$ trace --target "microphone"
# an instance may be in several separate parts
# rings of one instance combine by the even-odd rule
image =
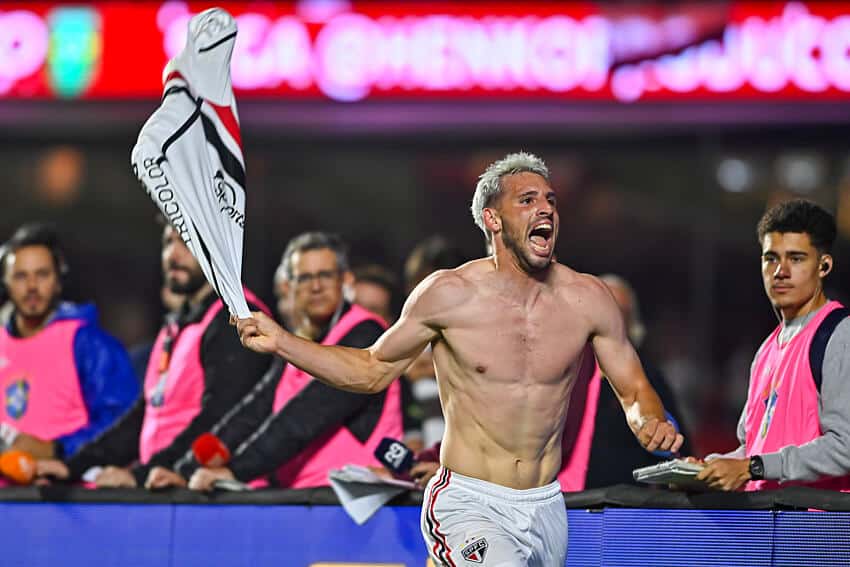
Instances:
[[[215,435],[209,432],[202,434],[196,438],[192,445],[192,451],[197,462],[204,467],[208,467],[215,468],[224,466],[229,462],[231,455],[229,450],[225,444]]]
[[[19,450],[10,450],[0,454],[0,473],[15,484],[26,485],[31,483],[36,471],[36,464],[34,459],[29,453]]]
[[[406,475],[414,463],[414,453],[402,442],[386,437],[381,440],[373,455],[395,475],[402,476]]]

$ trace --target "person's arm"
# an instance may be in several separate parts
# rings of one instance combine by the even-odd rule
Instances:
[[[452,271],[439,271],[422,281],[408,299],[398,321],[378,339],[374,345],[367,349],[322,345],[297,337],[287,332],[269,317],[261,313],[253,313],[251,318],[238,320],[237,326],[243,345],[253,350],[276,354],[328,385],[351,392],[374,393],[383,390],[408,367],[429,342],[438,337],[441,327],[441,318],[466,300],[465,283]]]
[[[656,392],[664,407],[667,420],[673,424],[677,431],[684,436],[684,441],[678,452],[684,455],[691,455],[691,450],[688,432],[684,422],[684,415],[678,402],[677,397],[660,369],[642,356],[642,353],[638,351],[638,355],[641,360],[644,371],[651,385]],[[670,458],[669,453],[663,452],[656,452],[655,455],[661,457]]]
[[[624,410],[628,424],[644,448],[650,451],[660,450],[678,451],[684,438],[666,418],[665,411],[660,399],[646,377],[637,354],[628,339],[622,316],[611,293],[604,284],[595,278],[590,278],[586,303],[593,328],[591,342],[600,368],[609,381]]]
[[[272,472],[299,453],[311,443],[335,428],[339,427],[358,414],[377,399],[383,400],[385,392],[367,395],[339,390],[317,381],[312,381],[281,409],[265,421],[259,429],[237,448],[228,467],[236,479],[246,482]],[[338,345],[353,348],[364,348],[373,344],[381,335],[383,328],[376,321],[363,321],[350,330],[340,341]]]
[[[104,431],[91,442],[81,447],[73,456],[66,460],[71,479],[77,479],[88,469],[95,466],[113,465],[124,466],[128,465],[138,458],[139,442],[146,404],[144,396],[140,394],[130,409],[109,428]]]
[[[242,400],[222,417],[212,428],[210,432],[218,437],[228,448],[237,447],[261,426],[263,422],[271,413],[276,392],[285,364],[280,358],[275,357],[269,368],[260,380]],[[194,452],[190,449],[174,464],[174,470],[184,478],[189,478],[200,465],[194,457]]]
[[[61,457],[70,458],[82,446],[92,440],[110,426],[130,408],[139,395],[140,387],[126,351],[118,341],[93,324],[79,327],[74,340],[74,355],[82,396],[88,412],[88,423],[75,431],[55,439]]]
[[[850,319],[844,319],[835,329],[827,345],[823,363],[823,378],[819,402],[821,407],[819,413],[822,435],[800,446],[789,445],[776,452],[761,455],[764,465],[764,477],[769,480],[790,481],[813,481],[823,477],[836,477],[850,474],[850,381],[848,375],[850,366]]]
[[[229,327],[227,309],[221,309],[203,334],[201,346],[201,363],[204,373],[204,390],[202,395],[200,411],[170,445],[153,455],[148,463],[134,467],[133,472],[139,486],[145,484],[148,472],[155,467],[171,468],[190,448],[193,441],[201,434],[207,432],[254,387],[271,363],[271,357],[257,354],[243,349]]]

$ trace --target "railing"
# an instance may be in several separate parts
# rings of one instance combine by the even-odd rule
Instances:
[[[322,565],[370,567],[378,565],[424,567],[428,558],[419,530],[420,493],[402,495],[360,527],[346,516],[330,489],[290,491],[268,490],[245,493],[221,493],[210,496],[179,490],[156,493],[122,489],[91,491],[74,487],[0,489],[0,565],[35,567],[76,566],[234,566],[317,567]],[[802,488],[752,494],[689,494],[635,487],[619,486],[564,495],[569,515],[569,566],[769,565],[808,566],[850,565],[850,495]]]

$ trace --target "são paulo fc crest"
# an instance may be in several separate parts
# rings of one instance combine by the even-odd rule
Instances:
[[[461,551],[462,556],[466,561],[474,563],[483,563],[488,548],[488,544],[485,538],[482,537],[475,540],[471,543],[465,546]]]
[[[5,392],[5,406],[7,415],[14,419],[20,419],[26,412],[28,408],[28,402],[30,389],[30,385],[25,378],[20,378],[6,387]]]

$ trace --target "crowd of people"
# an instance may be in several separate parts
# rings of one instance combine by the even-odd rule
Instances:
[[[272,283],[277,303],[273,312],[248,289],[244,290],[255,318],[239,321],[238,331],[191,253],[171,226],[162,220],[163,303],[167,312],[156,340],[130,356],[122,345],[99,326],[95,306],[64,301],[63,284],[70,274],[57,232],[42,224],[25,224],[4,243],[0,263],[4,294],[0,340],[0,446],[33,456],[38,482],[87,482],[91,487],[187,487],[208,492],[223,480],[290,488],[326,486],[329,470],[351,464],[381,467],[374,453],[383,438],[399,439],[419,454],[411,474],[429,497],[453,480],[441,513],[451,515],[452,498],[464,499],[463,491],[516,490],[570,491],[633,482],[631,470],[680,455],[705,464],[699,478],[716,490],[758,490],[800,483],[845,490],[850,469],[848,392],[842,379],[850,330],[845,307],[825,296],[823,282],[833,268],[834,216],[808,200],[787,201],[768,210],[758,225],[763,285],[780,321],[752,361],[747,401],[738,422],[739,448],[726,454],[693,455],[675,390],[641,348],[645,333],[635,290],[619,275],[581,275],[556,262],[557,206],[544,163],[530,154],[511,154],[483,173],[473,201],[473,218],[483,231],[492,255],[470,262],[443,236],[430,237],[410,253],[402,280],[380,265],[350,266],[346,243],[332,232],[306,232],[289,241]],[[218,461],[200,458],[196,441],[210,433],[222,447]]]

